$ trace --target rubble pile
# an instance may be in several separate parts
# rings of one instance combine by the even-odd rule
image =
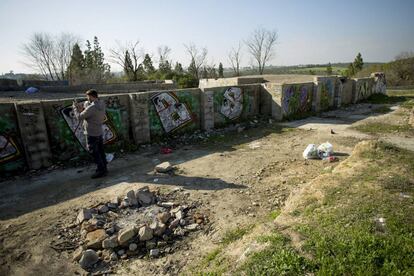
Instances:
[[[201,205],[197,201],[189,204],[176,203],[166,196],[162,196],[158,191],[152,191],[146,186],[140,189],[128,191],[124,197],[116,197],[109,202],[101,204],[92,208],[85,208],[79,211],[75,223],[62,229],[59,239],[69,241],[77,247],[73,253],[73,261],[78,262],[83,269],[92,271],[98,267],[112,267],[120,260],[136,257],[141,258],[145,257],[154,258],[174,252],[174,242],[182,239],[190,233],[201,229],[208,222],[206,216],[198,213],[196,209]]]

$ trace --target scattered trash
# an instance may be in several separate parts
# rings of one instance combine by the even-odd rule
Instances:
[[[303,153],[303,157],[306,159],[319,159],[317,148],[315,144],[309,144],[306,148]]]
[[[106,159],[106,160],[109,164],[114,158],[114,154],[112,153],[105,153]]]
[[[336,133],[332,128],[330,132],[332,133],[330,134],[336,134]]]
[[[338,161],[338,158],[334,156],[330,156],[324,159],[325,160],[331,163],[331,162],[335,162]]]
[[[328,160],[329,162],[333,162],[337,160],[337,158],[333,156],[333,145],[328,142],[324,143],[320,144],[322,145],[317,146],[314,144],[309,144],[306,148],[303,153],[303,157],[306,159],[319,159]]]
[[[33,94],[39,92],[39,89],[35,87],[30,87],[26,89],[25,92],[27,94]]]
[[[163,147],[162,149],[161,147],[161,153],[164,154],[169,154],[173,152],[173,150],[172,149],[167,147]]]
[[[261,143],[257,141],[253,142],[252,141],[249,145],[248,144],[249,148],[254,149],[259,148],[261,147]]]
[[[324,159],[332,155],[333,155],[333,146],[329,142],[325,142],[318,146],[317,151],[317,155],[318,153],[319,158]]]
[[[158,180],[160,179],[156,178],[152,181],[154,182],[158,182]]]

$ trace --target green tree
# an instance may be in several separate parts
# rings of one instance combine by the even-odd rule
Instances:
[[[223,78],[224,76],[224,71],[222,63],[220,61],[218,69],[218,76],[219,78]]]
[[[350,63],[347,68],[345,72],[346,76],[350,77],[354,76],[356,72],[355,71],[354,64],[352,63]]]
[[[198,70],[196,66],[195,60],[192,57],[192,59],[187,71],[188,71],[188,73],[192,75],[194,78],[198,79]]]
[[[331,63],[328,63],[326,70],[326,74],[328,75],[332,75],[332,70],[333,72],[332,67]]]
[[[170,62],[167,60],[163,60],[159,65],[159,71],[162,77],[165,79],[167,78],[167,79],[171,78],[172,72],[172,70]]]
[[[151,57],[150,58],[149,54],[146,54],[142,63],[145,72],[148,77],[154,74],[155,72],[156,71],[154,66],[153,65]]]
[[[110,77],[110,68],[109,64],[105,63],[104,56],[97,37],[95,35],[93,43],[93,50],[91,44],[89,40],[86,41],[86,49],[84,53],[85,61],[85,69],[86,81],[92,83],[100,83],[104,82],[106,78]]]
[[[181,63],[176,62],[174,69],[174,73],[177,74],[181,75],[182,73],[183,75],[184,71]]]
[[[355,69],[355,73],[356,73],[362,70],[363,68],[364,63],[363,60],[361,53],[358,53],[353,63],[354,69]]]
[[[207,69],[205,65],[202,70],[202,74],[201,74],[203,79],[207,79],[209,76],[208,70]]]
[[[70,61],[67,72],[68,77],[71,84],[74,85],[82,83],[83,77],[84,77],[85,59],[79,45],[77,43],[73,46],[72,51],[72,53]]]
[[[134,71],[132,60],[131,58],[128,50],[126,50],[123,64],[123,68],[125,75],[128,80],[136,80],[136,75]]]

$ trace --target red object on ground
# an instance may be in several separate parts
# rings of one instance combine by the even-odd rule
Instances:
[[[172,149],[167,147],[163,147],[165,148],[161,148],[161,153],[164,154],[168,154],[172,153]]]
[[[330,156],[327,158],[328,162],[334,162],[338,160],[337,157],[333,156]]]

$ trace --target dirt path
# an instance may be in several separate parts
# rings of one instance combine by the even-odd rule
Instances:
[[[212,250],[226,231],[237,227],[259,223],[272,211],[279,208],[294,188],[307,182],[338,164],[315,160],[304,160],[301,153],[310,142],[317,144],[328,141],[332,143],[340,161],[348,157],[356,143],[363,139],[369,139],[370,135],[360,133],[350,127],[369,120],[384,121],[399,110],[385,115],[372,113],[372,105],[364,104],[326,113],[321,116],[282,124],[267,124],[238,133],[232,133],[218,139],[212,139],[207,143],[184,146],[167,155],[159,154],[156,147],[114,160],[110,165],[110,175],[103,180],[90,180],[92,166],[54,171],[31,178],[23,177],[19,179],[0,183],[0,267],[0,275],[48,275],[84,273],[77,263],[72,263],[70,252],[59,253],[50,248],[50,242],[57,237],[60,225],[73,223],[78,209],[112,199],[114,195],[124,195],[129,189],[148,185],[166,192],[178,187],[183,188],[177,193],[184,193],[193,201],[201,201],[203,211],[209,216],[211,224],[205,231],[192,235],[173,253],[157,259],[132,259],[120,262],[117,268],[117,274],[150,275],[175,275],[188,269],[206,253]],[[154,165],[162,161],[169,161],[178,168],[174,176],[161,176],[153,174]],[[390,135],[385,138],[411,148],[413,139],[403,137],[401,141]]]

